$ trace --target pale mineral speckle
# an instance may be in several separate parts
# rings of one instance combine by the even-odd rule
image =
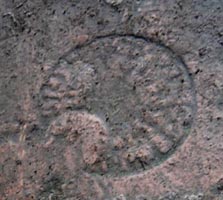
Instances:
[[[114,198],[112,199],[114,200],[127,200],[127,197],[126,199],[125,195],[122,194]]]
[[[184,196],[184,200],[203,200],[204,198],[204,194],[203,193],[199,193],[197,194],[192,194],[186,195]]]
[[[116,6],[122,3],[124,1],[122,0],[105,0],[106,2],[106,3]]]

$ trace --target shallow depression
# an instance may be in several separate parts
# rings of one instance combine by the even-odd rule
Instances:
[[[192,125],[195,103],[194,90],[192,82],[184,63],[165,47],[138,37],[130,36],[109,36],[96,39],[80,48],[77,48],[64,57],[64,61],[55,66],[53,71],[49,75],[49,81],[42,87],[41,92],[42,118],[53,120],[59,120],[64,113],[71,111],[86,112],[93,116],[97,117],[104,122],[108,130],[107,149],[98,151],[100,144],[95,144],[94,148],[84,148],[84,151],[92,151],[91,153],[82,151],[82,155],[90,155],[96,152],[101,155],[96,157],[95,162],[83,164],[83,168],[90,173],[121,175],[128,173],[133,173],[143,171],[157,165],[162,162],[171,155],[187,136]],[[93,142],[96,137],[100,137],[96,129],[92,129],[91,137]],[[73,126],[77,126],[77,122],[73,122]],[[52,79],[56,82],[52,85]],[[86,140],[83,136],[82,141]]]

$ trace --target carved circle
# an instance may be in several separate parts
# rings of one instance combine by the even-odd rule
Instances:
[[[188,135],[191,129],[196,107],[193,82],[183,61],[168,48],[164,46],[137,36],[104,36],[95,39],[82,46],[71,50],[53,67],[46,82],[42,86],[40,92],[40,101],[42,118],[51,122],[47,131],[55,136],[63,135],[69,144],[80,143],[80,164],[85,172],[118,176],[137,173],[151,168],[158,165],[171,156]]]

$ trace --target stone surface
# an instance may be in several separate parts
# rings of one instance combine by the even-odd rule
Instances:
[[[221,0],[209,1],[193,1],[173,0],[169,1],[137,0],[106,0],[46,1],[16,0],[12,1],[2,0],[0,4],[0,200],[22,199],[113,200],[223,200],[223,153],[223,59],[222,55],[223,45],[223,4]]]
[[[110,4],[114,6],[116,6],[122,3],[124,1],[122,0],[104,0],[109,4]]]
[[[95,39],[82,47],[74,50],[60,60],[50,72],[47,82],[43,84],[40,90],[40,103],[42,111],[42,117],[44,121],[55,117],[62,114],[59,118],[61,122],[58,129],[69,136],[75,131],[80,135],[89,134],[93,141],[101,131],[100,127],[94,128],[90,127],[91,133],[87,129],[92,122],[81,123],[87,119],[81,120],[77,116],[78,112],[84,111],[90,114],[98,116],[107,127],[107,150],[97,163],[97,166],[92,166],[92,172],[101,173],[101,167],[102,163],[107,166],[106,173],[111,173],[116,176],[142,171],[146,169],[159,164],[170,155],[187,136],[190,132],[196,108],[196,99],[194,95],[194,90],[193,81],[189,78],[188,70],[184,63],[170,51],[165,47],[136,36],[118,36],[114,35]],[[66,113],[69,110],[77,110],[68,119],[61,113]],[[123,141],[119,149],[113,144],[112,144],[116,138]],[[79,131],[79,126],[87,131]],[[127,138],[132,137],[132,142]],[[169,115],[172,110],[173,114]]]

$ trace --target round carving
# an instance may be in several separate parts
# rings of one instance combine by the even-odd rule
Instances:
[[[63,135],[69,145],[75,143],[80,145],[79,162],[83,170],[89,173],[104,174],[115,176],[138,173],[158,165],[174,153],[177,148],[184,140],[190,132],[196,108],[193,82],[184,63],[169,49],[164,46],[137,36],[104,36],[96,39],[80,47],[75,48],[66,55],[53,67],[46,82],[42,86],[40,93],[40,101],[42,117],[46,122],[50,122],[48,132],[56,137]]]

